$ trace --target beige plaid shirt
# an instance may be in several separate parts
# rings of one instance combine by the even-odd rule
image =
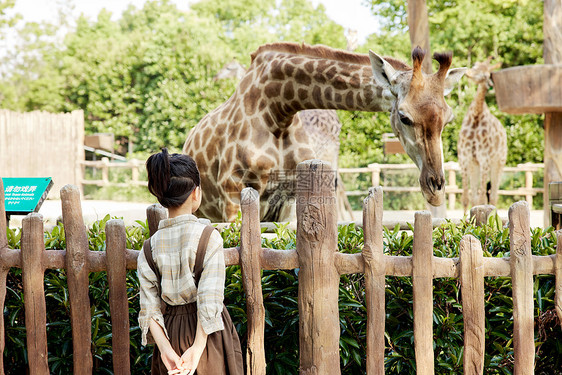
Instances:
[[[208,334],[224,329],[222,318],[225,276],[225,266],[222,237],[217,231],[213,231],[209,240],[198,287],[196,287],[193,272],[199,240],[203,230],[209,220],[198,219],[193,215],[182,215],[177,217],[160,221],[158,231],[151,237],[151,243],[153,258],[161,274],[162,298],[168,305],[182,305],[197,301],[198,317],[204,331]],[[149,331],[149,324],[151,317],[161,326],[168,337],[160,307],[161,303],[158,293],[156,276],[148,264],[142,250],[137,260],[137,270],[140,286],[140,311],[138,319],[142,334],[141,342],[143,346],[154,341]]]

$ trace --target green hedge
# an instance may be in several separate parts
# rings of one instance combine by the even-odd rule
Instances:
[[[266,312],[265,347],[268,374],[298,374],[298,270],[283,271],[263,271],[262,284]],[[434,281],[434,334],[435,372],[439,374],[462,374],[463,342],[463,323],[459,280],[441,278]],[[386,300],[386,341],[385,366],[387,374],[415,374],[415,365],[413,340],[412,281],[407,277],[387,277]],[[511,374],[513,367],[513,334],[511,279],[503,277],[494,278],[486,277],[486,327],[485,370],[487,374]],[[340,286],[340,342],[342,374],[359,374],[365,371],[366,312],[362,274],[342,275]],[[49,363],[52,374],[72,374],[72,347],[66,274],[64,270],[48,270],[45,275]],[[554,276],[536,276],[534,285],[535,309],[536,374],[562,374],[562,331],[554,310]],[[4,316],[6,332],[5,374],[25,374],[26,363],[24,301],[20,269],[12,269],[8,276]],[[459,241],[464,234],[472,234],[481,241],[486,256],[509,256],[508,229],[502,228],[498,216],[492,216],[487,226],[479,228],[466,221],[457,226],[450,223],[433,231],[435,256],[452,257],[458,256]],[[90,273],[90,297],[92,320],[92,349],[96,374],[112,374],[111,330],[106,272]],[[137,316],[139,306],[138,283],[135,271],[130,271],[126,277],[130,308],[131,360],[134,374],[149,374],[151,347],[141,348]],[[246,344],[246,308],[239,266],[232,266],[227,269],[225,300],[241,338],[244,351]],[[412,234],[397,229],[384,231],[385,253],[391,255],[411,256],[413,239]],[[338,246],[340,252],[353,253],[361,251],[363,242],[362,230],[351,225],[339,228]],[[532,250],[535,255],[555,254],[555,237],[552,227],[546,230],[532,229]],[[276,238],[272,240],[263,239],[263,246],[280,249],[295,249],[295,233],[279,224]],[[109,216],[89,227],[90,251],[105,251],[105,225]],[[149,235],[146,223],[139,222],[136,226],[127,228],[127,248],[140,249],[143,241]],[[60,224],[45,234],[46,249],[65,249],[64,227]],[[238,221],[222,232],[226,247],[239,246],[240,222]],[[21,234],[19,230],[8,229],[10,247],[19,248]]]

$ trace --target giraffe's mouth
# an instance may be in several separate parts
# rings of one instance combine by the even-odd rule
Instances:
[[[434,173],[423,170],[420,176],[419,182],[421,187],[422,193],[427,202],[433,206],[439,206],[444,203],[445,195],[445,181],[443,172]]]

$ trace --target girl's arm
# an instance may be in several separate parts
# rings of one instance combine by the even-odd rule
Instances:
[[[161,358],[168,371],[178,369],[181,362],[181,359],[177,353],[175,352],[162,328],[154,319],[150,319],[149,326],[150,331],[158,348],[160,352]],[[206,336],[205,338],[205,344],[206,342]]]
[[[207,342],[207,335],[204,331],[199,321],[198,320],[195,338],[193,345],[184,352],[181,357],[181,364],[178,366],[182,369],[188,370],[188,373],[192,374],[196,369],[202,354],[206,346]]]

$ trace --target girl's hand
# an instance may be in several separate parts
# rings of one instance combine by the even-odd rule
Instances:
[[[180,359],[179,368],[184,370],[180,373],[188,375],[192,375],[194,374],[199,362],[204,349],[204,347],[196,346],[198,345],[193,345],[188,349],[184,352]]]
[[[181,359],[179,355],[170,347],[170,348],[166,350],[161,352],[161,358],[169,373],[178,369],[181,362]]]

